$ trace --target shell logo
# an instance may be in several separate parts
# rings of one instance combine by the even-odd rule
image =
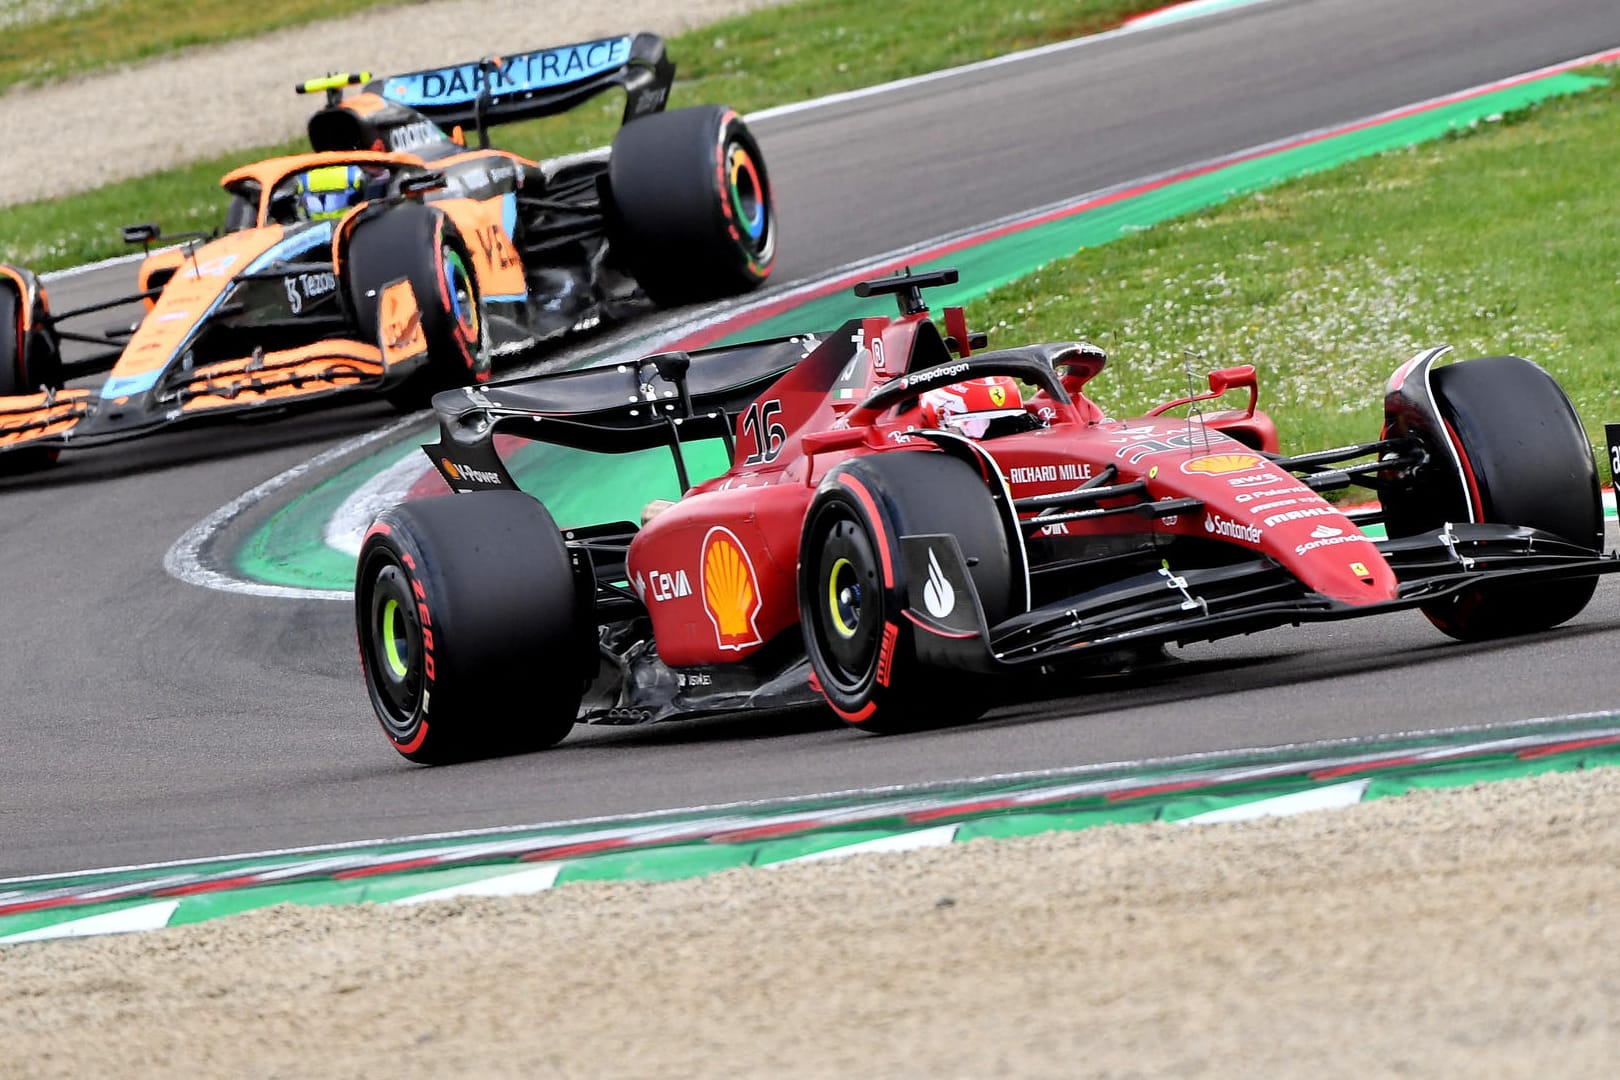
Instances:
[[[755,574],[748,556],[735,534],[723,527],[714,527],[705,535],[701,556],[702,602],[716,631],[719,648],[727,650],[739,650],[763,643],[755,622],[762,605]]]
[[[1263,465],[1263,459],[1251,454],[1221,453],[1200,457],[1183,462],[1180,467],[1183,473],[1192,474],[1220,475],[1246,471],[1258,468]]]

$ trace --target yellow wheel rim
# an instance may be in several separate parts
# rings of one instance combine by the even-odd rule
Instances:
[[[845,621],[842,602],[839,592],[839,580],[846,568],[853,573],[854,568],[848,559],[840,558],[831,567],[828,577],[828,606],[834,628],[841,637],[849,639],[855,635],[857,627]]]
[[[399,614],[400,605],[393,599],[387,599],[383,613],[383,640],[386,662],[396,678],[405,679],[409,669],[400,648],[404,635]]]

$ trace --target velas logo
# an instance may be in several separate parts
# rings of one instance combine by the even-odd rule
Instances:
[[[1181,471],[1186,474],[1222,475],[1252,470],[1263,466],[1263,459],[1251,454],[1221,453],[1195,458],[1181,463]]]
[[[749,557],[735,534],[725,527],[714,527],[705,535],[701,553],[703,604],[715,629],[719,648],[727,650],[740,650],[762,643],[756,620],[762,605],[756,577]]]

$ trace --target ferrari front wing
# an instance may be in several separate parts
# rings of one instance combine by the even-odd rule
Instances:
[[[1193,643],[1301,623],[1355,618],[1418,607],[1490,582],[1526,582],[1588,577],[1620,571],[1620,555],[1597,553],[1536,529],[1492,524],[1455,524],[1415,536],[1374,541],[1400,581],[1397,598],[1355,605],[1311,591],[1273,560],[1261,558],[1217,567],[1180,570],[1168,565],[1014,615],[993,626],[988,625],[959,547],[950,535],[904,536],[900,546],[908,581],[933,582],[933,588],[918,590],[903,616],[918,628],[915,638],[919,658],[928,664],[988,672],[1080,659],[1093,650],[1138,644]]]

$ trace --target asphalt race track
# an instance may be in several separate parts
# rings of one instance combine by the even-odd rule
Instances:
[[[1585,614],[1561,630],[1504,645],[1459,646],[1414,615],[1288,631],[1183,650],[1159,670],[1071,683],[1057,700],[1010,705],[977,725],[900,738],[871,738],[816,716],[751,716],[650,728],[579,730],[557,749],[535,756],[435,770],[407,766],[375,730],[358,671],[348,605],[235,596],[182,585],[162,570],[163,553],[188,527],[246,490],[342,440],[393,418],[384,404],[367,403],[279,420],[188,431],[73,455],[46,475],[0,481],[0,595],[7,634],[0,661],[0,876],[608,814],[1612,709],[1611,658],[1620,643],[1620,584],[1609,579]],[[1276,0],[1253,7],[757,121],[777,192],[783,235],[778,281],[790,281],[1032,207],[1620,45],[1620,7],[1611,0]],[[127,288],[128,266],[53,283],[57,308]]]

